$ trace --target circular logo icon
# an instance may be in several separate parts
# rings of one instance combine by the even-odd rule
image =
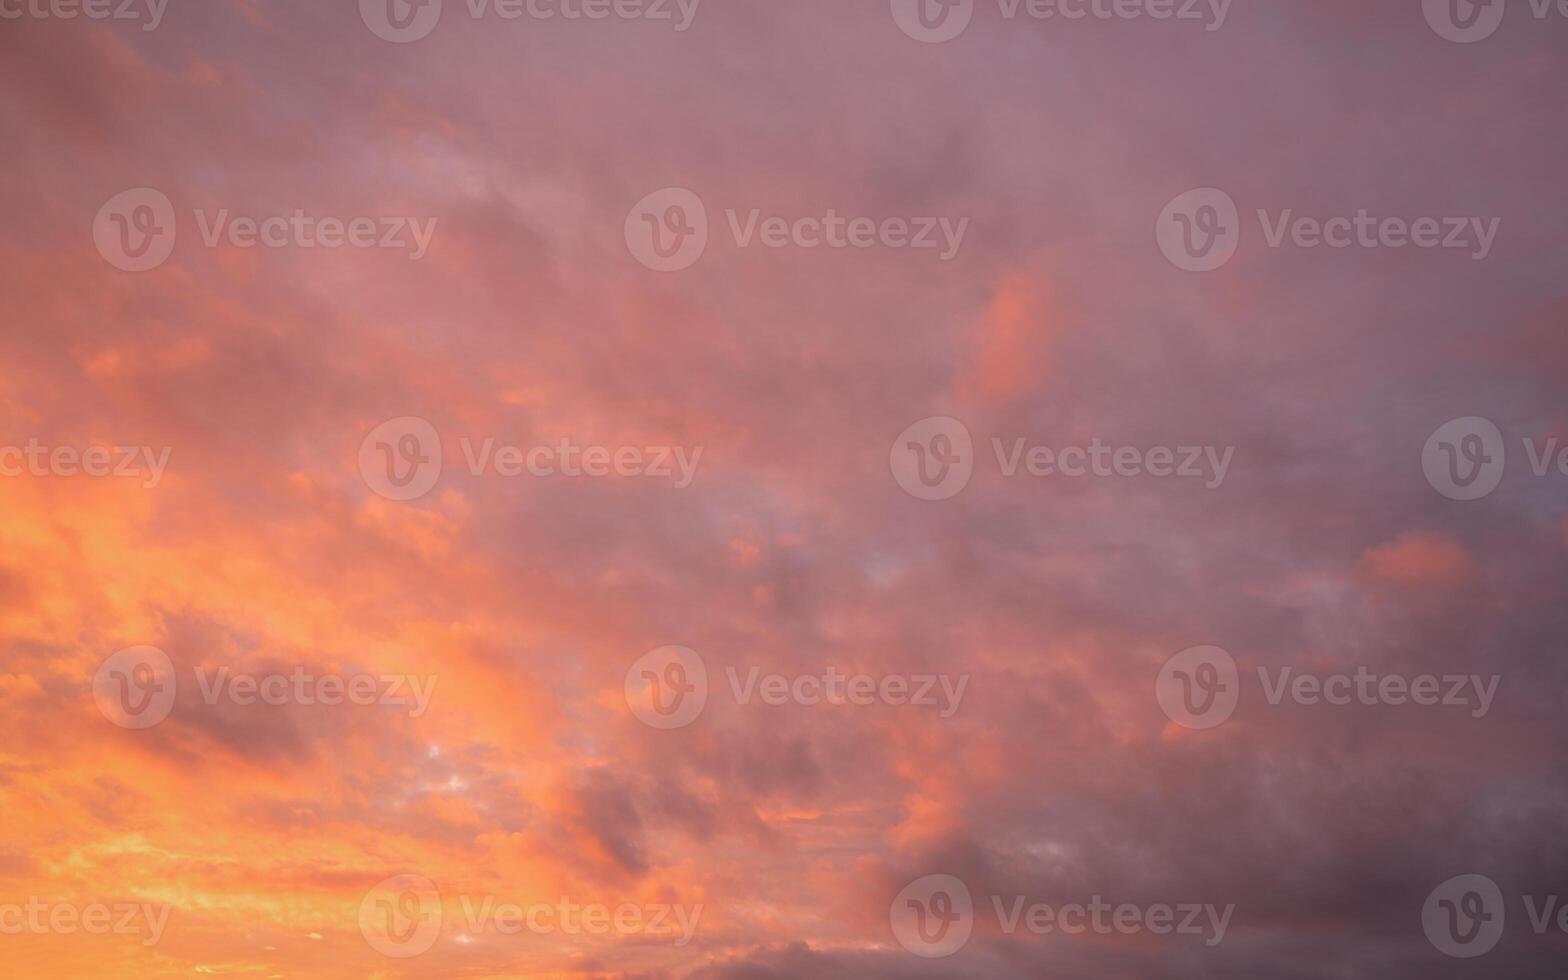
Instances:
[[[1156,239],[1163,254],[1177,268],[1191,272],[1207,272],[1216,270],[1228,263],[1236,252],[1240,239],[1240,215],[1235,201],[1224,191],[1213,188],[1198,188],[1179,195],[1163,208],[1156,225]]]
[[[1493,492],[1502,481],[1506,467],[1506,450],[1502,433],[1495,423],[1479,416],[1454,419],[1439,428],[1427,439],[1422,456],[1423,471],[1429,484],[1444,496],[1457,501],[1470,501],[1482,498]]]
[[[705,665],[700,655],[687,647],[671,645],[655,649],[641,656],[627,671],[624,681],[624,694],[628,705],[635,716],[645,724],[656,729],[669,730],[684,727],[694,722],[704,709],[708,695],[708,679]]]
[[[145,272],[161,266],[171,255],[177,238],[177,223],[174,208],[168,197],[156,189],[143,187],[124,191],[114,196],[101,207],[93,221],[93,238],[100,255],[115,268],[128,272]]]
[[[359,453],[359,467],[364,482],[378,495],[396,501],[410,501],[427,495],[439,480],[442,469],[442,450],[439,435],[431,423],[419,417],[401,417],[384,422],[371,431],[362,442]]]
[[[145,729],[160,723],[171,713],[177,692],[177,679],[171,659],[160,649],[150,646],[136,646],[121,650],[105,659],[96,671],[93,683],[93,695],[99,709],[109,721],[128,729]]]
[[[892,15],[899,28],[909,37],[925,43],[942,43],[956,38],[967,29],[974,13],[974,0],[891,0]]]
[[[890,467],[894,479],[904,491],[920,500],[937,501],[953,498],[966,487],[972,476],[975,457],[970,433],[962,423],[952,417],[939,416],[924,419],[909,426],[895,440],[890,451]]]
[[[441,17],[442,0],[358,0],[363,22],[378,38],[395,43],[408,43],[425,38],[435,29]]]
[[[1237,706],[1240,693],[1239,670],[1232,656],[1224,649],[1214,646],[1196,646],[1177,653],[1166,662],[1157,678],[1155,688],[1156,698],[1167,716],[1178,725],[1195,730],[1213,729],[1230,719]]]
[[[632,208],[626,219],[624,230],[628,250],[644,267],[661,272],[674,272],[689,268],[700,259],[706,248],[709,232],[705,206],[696,194],[684,188],[670,187],[648,194]]]
[[[438,889],[430,879],[418,875],[404,874],[386,879],[369,890],[360,903],[359,922],[362,934],[368,944],[379,953],[392,958],[409,958],[421,955],[433,947],[440,935],[442,926],[442,908]]]
[[[1483,875],[1469,874],[1454,877],[1440,885],[1428,896],[1422,911],[1423,928],[1433,947],[1450,957],[1466,959],[1482,956],[1490,952],[1500,941],[1505,927],[1505,905],[1502,893],[1495,881]]]
[[[1489,38],[1498,30],[1505,16],[1505,0],[1422,0],[1426,21],[1439,36],[1454,43],[1474,43]]]
[[[972,897],[965,883],[953,875],[938,874],[924,876],[906,886],[895,898],[890,909],[890,922],[895,938],[905,950],[917,956],[934,959],[953,955],[967,943],[973,930],[974,918]]]

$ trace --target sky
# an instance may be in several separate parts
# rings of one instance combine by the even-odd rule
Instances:
[[[1567,8],[1536,0],[842,0],[0,0],[0,728],[0,957],[15,977],[493,978],[1274,980],[1557,978],[1567,954],[1568,292]]]

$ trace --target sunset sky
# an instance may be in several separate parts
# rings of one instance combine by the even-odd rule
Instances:
[[[1568,945],[1568,304],[1568,10],[1531,0],[1033,0],[0,0],[0,943],[0,975],[30,978],[523,978],[1127,980],[1560,980]],[[1031,928],[1028,910],[1099,903],[1130,910],[1121,928]],[[1159,909],[1194,910],[1193,930],[1155,928]]]

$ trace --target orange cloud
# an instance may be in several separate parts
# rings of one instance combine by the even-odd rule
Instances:
[[[1435,590],[1452,589],[1464,583],[1471,574],[1472,562],[1464,547],[1446,535],[1430,532],[1406,532],[1394,540],[1368,549],[1358,562],[1357,569],[1363,579],[1372,583],[1416,590]]]
[[[1002,402],[1037,388],[1052,369],[1053,325],[1051,317],[1056,314],[1045,284],[1035,277],[1021,273],[1012,273],[1004,277],[994,289],[987,309],[974,329],[971,351],[972,362],[959,388],[974,399],[989,403]]]

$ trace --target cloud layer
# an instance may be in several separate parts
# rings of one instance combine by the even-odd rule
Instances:
[[[445,5],[428,36],[400,43],[377,4],[171,0],[160,21],[28,15],[0,22],[0,119],[11,173],[0,194],[0,450],[0,504],[0,947],[14,976],[547,977],[1241,977],[1558,977],[1568,935],[1528,911],[1568,888],[1564,720],[1568,480],[1552,456],[1568,438],[1563,288],[1568,20],[1519,3],[1481,44],[1446,41],[1414,3],[1237,1],[1222,20],[1030,17],[1031,6],[977,2],[961,35],[930,44],[900,27],[913,4],[713,3],[590,19],[593,3]],[[1110,904],[1235,907],[1222,942],[1143,929],[1071,934],[1005,927],[1013,907]],[[1497,222],[1489,250],[1268,242],[1272,226],[1358,216]],[[1236,205],[1236,255],[1214,272],[1186,272],[1162,256],[1155,225],[1167,203],[1193,188],[1221,188]],[[1507,923],[1485,960],[1446,956],[1422,921],[1434,888],[1471,873],[1498,885]],[[1507,454],[1496,490],[1455,500],[1423,473],[1424,448],[1440,425],[1474,415],[1495,422]],[[958,877],[973,897],[972,936],[951,958],[927,959],[899,941],[900,891],[929,874]],[[1211,644],[1234,658],[1233,713],[1212,728],[1188,727],[1161,706],[1162,669],[1177,652]],[[901,487],[896,436],[929,418],[956,419],[972,439],[961,493],[929,501]],[[679,272],[651,270],[634,204],[665,187],[688,190],[706,210],[706,248]],[[1490,702],[1311,698],[1278,678],[1497,678]],[[700,657],[706,702],[689,724],[655,728],[635,661],[675,644]],[[114,699],[153,675],[100,675],[106,657],[142,645],[166,653],[174,681],[164,720],[143,729],[114,724]],[[128,244],[152,222],[178,229],[168,260],[143,273],[117,269],[105,201],[153,188],[171,210],[123,213]],[[124,931],[27,925],[28,905],[167,909],[167,924]],[[168,449],[166,469],[123,478],[65,471],[54,448]],[[667,925],[571,929],[561,904],[668,912]],[[377,245],[323,247],[321,219],[373,221]],[[310,677],[273,698],[211,683],[223,676]],[[386,482],[422,453],[440,476],[411,500]],[[392,218],[429,227],[428,252],[381,243]],[[873,681],[868,702],[818,697],[833,674]],[[385,678],[432,679],[426,711],[400,701]],[[409,417],[440,434],[434,447],[378,426]],[[433,906],[384,882],[411,874],[440,890]],[[649,233],[673,234],[695,214],[658,208]],[[441,920],[420,956],[400,955],[434,908]],[[328,703],[361,677],[367,703]]]

